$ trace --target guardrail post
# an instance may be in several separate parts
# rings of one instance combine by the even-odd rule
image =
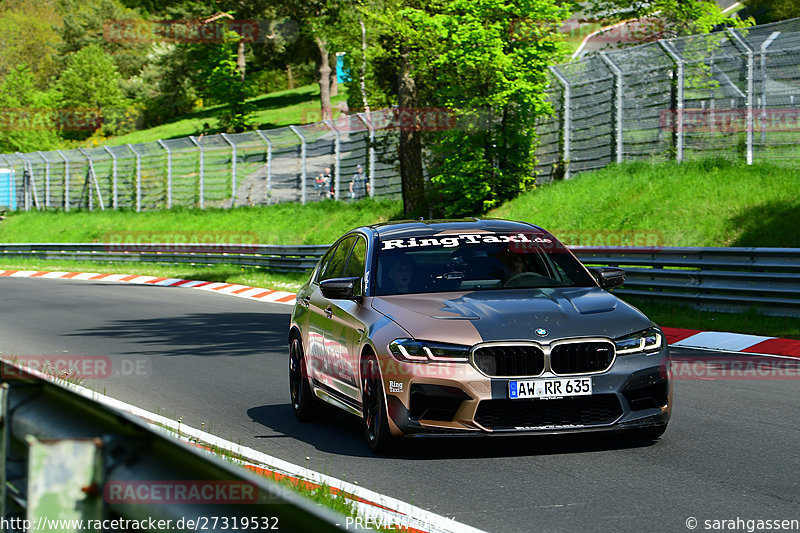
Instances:
[[[139,212],[141,211],[141,156],[133,147],[130,143],[126,145],[134,154],[136,158],[136,211]]]
[[[306,191],[307,187],[306,182],[306,141],[304,137],[297,128],[296,126],[289,126],[289,127],[301,141],[301,203],[303,206],[306,202],[307,196]]]
[[[735,45],[745,52],[747,65],[746,82],[747,87],[746,92],[746,161],[747,165],[753,165],[753,134],[754,126],[753,105],[754,79],[754,48],[742,36],[736,28],[728,28],[728,34]]]
[[[781,31],[775,31],[763,42],[760,48],[761,89],[761,138],[762,150],[766,143],[767,104],[767,83],[766,60],[767,49],[772,43],[776,39],[781,35]]]
[[[167,207],[169,210],[172,206],[172,154],[168,147],[160,138],[157,142],[166,152],[167,156]]]
[[[199,151],[199,163],[200,167],[199,174],[199,205],[200,209],[204,209],[204,149],[203,147],[196,137],[190,135],[189,139],[198,147]]]
[[[374,197],[376,187],[375,178],[375,173],[376,157],[374,145],[375,137],[375,129],[371,119],[371,110],[369,113],[370,117],[365,117],[365,113],[357,113],[356,115],[368,130],[369,135],[368,152],[369,166],[368,177],[370,184],[370,196]],[[337,195],[336,199],[339,199],[337,188]]]
[[[256,133],[266,142],[267,146],[267,200],[269,204],[271,198],[272,178],[272,142],[265,133],[260,130],[256,130]]]
[[[340,179],[340,164],[341,160],[340,147],[340,132],[335,127],[331,119],[327,119],[323,121],[334,133],[335,137],[334,158],[335,158],[334,169],[334,199],[339,199]]]
[[[621,69],[615,63],[611,57],[605,52],[600,52],[601,59],[605,62],[614,75],[615,83],[614,93],[615,99],[614,109],[615,115],[614,121],[615,158],[617,163],[623,162],[623,77]]]
[[[232,163],[232,188],[231,207],[235,206],[236,197],[237,177],[237,149],[235,143],[232,141],[230,139],[226,133],[222,133],[221,136],[231,147]]]
[[[562,163],[564,179],[570,179],[570,161],[571,155],[570,151],[571,123],[571,88],[568,80],[559,70],[555,65],[548,67],[559,82],[563,89],[562,112],[562,122],[561,126],[562,136],[562,146],[561,163]]]
[[[102,520],[103,494],[93,494],[90,487],[101,487],[103,479],[102,442],[98,439],[89,440],[61,439],[50,442],[41,442],[33,436],[28,436],[27,503],[26,519],[35,525],[41,521],[57,518],[64,525],[59,531],[72,531],[76,533],[82,530],[76,527],[79,520]],[[65,527],[69,520],[75,520],[73,528]]]
[[[118,207],[118,170],[117,159],[113,152],[105,145],[104,149],[110,156],[112,159],[112,208],[116,210]]]
[[[676,70],[673,79],[675,90],[675,129],[673,132],[673,145],[675,148],[675,158],[677,163],[683,162],[684,156],[684,100],[685,78],[685,62],[681,54],[668,42],[660,39],[658,43],[675,64]]]
[[[55,150],[61,156],[64,161],[64,208],[65,212],[69,212],[69,159],[65,156],[61,150]]]

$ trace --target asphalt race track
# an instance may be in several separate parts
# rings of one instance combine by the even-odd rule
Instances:
[[[341,413],[335,420],[309,426],[297,423],[288,404],[286,342],[289,307],[178,288],[46,279],[0,278],[0,351],[6,356],[25,357],[43,355],[90,356],[89,360],[111,361],[111,372],[82,383],[111,396],[208,431],[244,445],[387,494],[488,531],[687,531],[686,519],[696,517],[701,531],[707,519],[800,519],[800,382],[793,380],[683,380],[675,383],[673,417],[665,436],[657,443],[630,443],[614,438],[583,437],[416,440],[401,456],[374,457],[364,442],[357,419]]]

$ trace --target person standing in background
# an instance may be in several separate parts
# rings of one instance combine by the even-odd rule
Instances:
[[[350,182],[349,189],[349,194],[351,199],[360,199],[369,195],[370,189],[369,178],[364,173],[362,165],[358,164],[357,169]]]

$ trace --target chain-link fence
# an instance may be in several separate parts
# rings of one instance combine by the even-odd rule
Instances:
[[[596,53],[572,63],[551,67],[551,87],[547,94],[556,114],[539,120],[538,180],[549,181],[587,170],[600,168],[611,162],[641,159],[656,161],[674,160],[679,162],[713,155],[746,161],[800,161],[800,18],[772,24],[655,42],[613,51]]]
[[[537,173],[540,183],[625,160],[682,161],[713,155],[745,160],[800,161],[800,18],[772,24],[662,41],[587,56],[577,62],[551,67],[551,83],[548,96],[555,113],[538,121]],[[224,207],[317,201],[326,198],[345,200],[366,196],[399,197],[401,190],[397,158],[397,132],[403,125],[402,110],[390,109],[344,116],[332,121],[238,134],[201,136],[109,147],[0,155],[0,207],[19,209],[46,208],[103,208],[156,209],[177,206]],[[430,113],[439,119],[448,113]]]
[[[106,147],[0,155],[0,207],[24,210],[50,208],[68,210],[77,208],[149,210],[181,206],[207,208],[274,204],[281,202],[309,202],[329,198],[344,200],[367,196],[400,197],[400,180],[395,166],[397,137],[396,114],[390,109],[367,113],[360,113],[313,124],[237,134],[208,135]]]

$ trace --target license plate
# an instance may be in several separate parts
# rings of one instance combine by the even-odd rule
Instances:
[[[509,381],[509,399],[546,399],[559,398],[569,396],[580,396],[592,394],[592,382],[591,378],[574,378],[572,379],[560,379],[528,380],[524,381],[512,380]]]

